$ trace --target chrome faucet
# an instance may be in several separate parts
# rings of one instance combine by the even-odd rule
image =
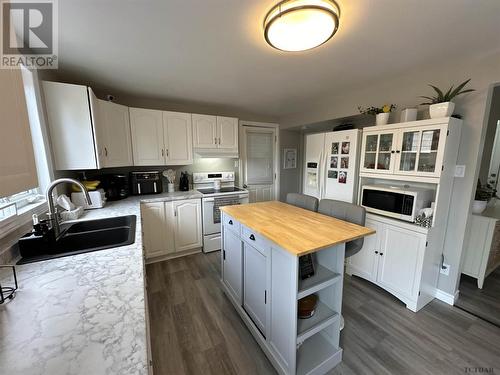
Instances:
[[[52,229],[54,230],[54,233],[56,240],[59,235],[60,231],[60,227],[58,215],[56,207],[54,206],[53,191],[56,186],[60,184],[65,183],[76,184],[84,194],[87,204],[91,205],[91,200],[87,190],[85,186],[80,182],[74,179],[70,178],[60,178],[52,182],[47,189],[46,194],[46,198],[48,205],[48,212],[47,216],[51,222]]]

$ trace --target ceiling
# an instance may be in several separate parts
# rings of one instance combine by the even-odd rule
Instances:
[[[149,97],[171,101],[201,103],[232,108],[278,118],[294,112],[294,106],[312,103],[326,93],[331,95],[360,86],[376,78],[402,72],[419,66],[497,50],[500,46],[500,0],[340,0],[341,16],[339,32],[327,43],[316,49],[299,53],[285,53],[273,49],[265,43],[262,32],[262,21],[266,12],[279,0],[59,0],[59,65],[58,78],[90,84],[98,89],[107,90],[119,98],[119,94]]]

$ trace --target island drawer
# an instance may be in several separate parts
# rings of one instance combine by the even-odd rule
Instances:
[[[223,225],[227,228],[239,234],[240,232],[240,223],[234,219],[230,216],[226,214],[224,214],[223,217]]]
[[[241,238],[246,242],[259,251],[265,254],[269,252],[271,247],[268,241],[262,236],[253,231],[247,227],[241,224]]]

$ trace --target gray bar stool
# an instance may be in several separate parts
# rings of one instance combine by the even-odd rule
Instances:
[[[342,220],[363,226],[365,225],[366,211],[364,207],[350,203],[334,200],[324,199],[320,201],[318,211],[319,213],[333,217]],[[353,256],[361,250],[364,242],[364,238],[360,238],[349,242],[345,244],[345,257],[347,258]],[[342,330],[344,326],[344,319],[342,315],[340,329]]]
[[[288,193],[286,199],[286,203],[302,208],[312,211],[317,212],[318,208],[318,204],[319,202],[317,198],[308,195],[295,193]]]

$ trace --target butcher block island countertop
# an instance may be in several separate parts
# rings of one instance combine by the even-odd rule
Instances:
[[[272,201],[220,207],[222,211],[281,247],[296,256],[300,256],[339,244],[348,242],[375,233],[373,229],[361,226],[277,201]]]

